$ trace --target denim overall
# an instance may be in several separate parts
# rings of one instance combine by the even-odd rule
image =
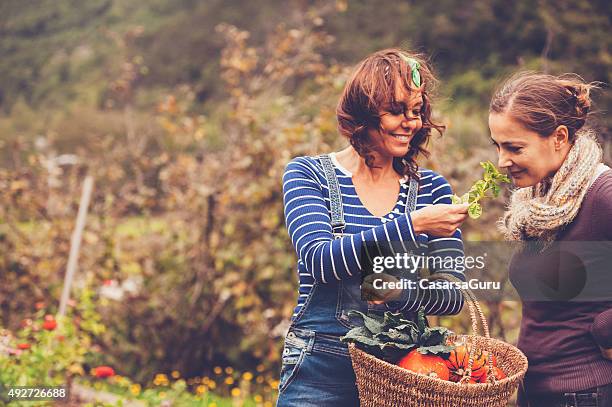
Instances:
[[[365,313],[371,309],[386,310],[385,304],[374,305],[362,300],[360,288],[361,278],[360,273],[354,273],[353,277],[324,284],[315,282],[303,306],[293,320],[285,337],[282,359],[277,407],[300,407],[304,406],[329,407],[359,406],[355,375],[352,366],[346,343],[340,342],[340,338],[353,326],[347,314],[349,310],[358,310]],[[331,222],[334,238],[342,238],[345,225],[340,190],[330,155],[322,155],[320,158],[329,188]],[[406,208],[407,213],[416,207],[418,182],[411,178],[409,187]]]

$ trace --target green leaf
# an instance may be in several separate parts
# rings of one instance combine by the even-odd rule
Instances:
[[[475,183],[476,190],[480,195],[482,197],[487,189],[488,183],[484,180],[480,180]]]
[[[496,176],[496,180],[499,182],[509,183],[511,182],[508,176],[504,174],[499,174]]]
[[[384,329],[385,325],[383,316],[375,315],[373,312],[367,315],[359,311],[349,311],[349,317],[361,318],[363,325],[373,334],[381,333]]]
[[[474,203],[478,201],[480,197],[479,193],[475,190],[470,190],[470,191],[468,194],[468,199],[467,203]]]
[[[485,171],[485,173],[493,174],[498,173],[498,171],[494,164],[489,161],[485,161],[487,162],[480,162],[480,164]]]
[[[493,195],[494,197],[498,197],[501,190],[500,186],[496,184],[495,183],[492,187]]]
[[[475,202],[472,202],[468,208],[468,213],[470,217],[474,219],[478,219],[482,214],[482,207],[479,203]]]
[[[360,326],[352,329],[348,331],[346,335],[340,338],[342,342],[350,342],[362,344],[368,346],[379,346],[379,341],[373,338],[371,333],[369,331],[365,326]]]
[[[413,336],[411,331],[409,330],[406,332],[395,329],[390,329],[389,331],[380,333],[375,335],[375,338],[382,341],[393,342],[401,344],[415,344],[417,339]]]
[[[444,344],[447,336],[450,332],[447,328],[443,327],[435,327],[431,328],[426,328],[422,334],[419,343],[423,346],[432,346],[442,344]]]
[[[424,307],[420,307],[417,314],[417,324],[419,333],[423,333],[424,332],[427,325],[427,323],[425,315],[425,311]]]
[[[476,219],[482,215],[482,207],[478,202],[483,198],[489,196],[494,197],[498,197],[501,190],[499,183],[502,182],[510,182],[509,178],[505,175],[500,173],[496,167],[489,161],[479,163],[484,170],[483,179],[476,181],[465,196],[461,197],[462,200],[467,194],[467,203],[471,204],[468,209],[468,213],[471,218]],[[486,195],[488,191],[491,191],[490,195]]]
[[[386,311],[384,314],[383,319],[383,323],[385,327],[401,325],[404,320],[400,317],[402,317],[401,313],[394,313],[390,311]]]
[[[406,350],[410,350],[418,346],[417,345],[416,343],[408,343],[390,342],[386,342],[382,344],[381,345],[379,349],[384,350],[388,348],[392,348]]]
[[[414,332],[418,333],[418,328],[416,324],[414,322],[410,321],[402,320],[404,323],[395,327],[395,329],[396,329],[403,332]]]
[[[453,194],[451,197],[451,200],[452,204],[461,204],[462,202],[462,198],[458,197],[458,196]]]
[[[451,352],[451,351],[455,349],[455,346],[451,345],[444,345],[440,345],[428,346],[424,346],[417,348],[417,352],[424,354],[432,354],[436,355],[443,354],[447,354]]]

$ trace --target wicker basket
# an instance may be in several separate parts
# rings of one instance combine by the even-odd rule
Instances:
[[[415,373],[377,358],[355,347],[353,343],[349,343],[349,350],[357,381],[360,403],[362,407],[406,406],[411,407],[505,407],[526,373],[528,365],[527,358],[519,349],[505,342],[490,337],[487,322],[477,301],[469,290],[462,290],[469,309],[474,335],[454,335],[451,340],[463,340],[471,344],[470,371],[475,350],[486,350],[497,358],[497,365],[508,377],[496,381],[492,375],[488,375],[492,381],[487,383],[467,384],[470,372],[468,371],[461,382],[456,383]],[[477,315],[478,314],[485,336],[478,335]],[[445,276],[440,278],[454,281],[454,278]],[[490,356],[488,361],[489,367],[493,364]]]

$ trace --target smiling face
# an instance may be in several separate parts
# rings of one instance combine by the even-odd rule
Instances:
[[[408,92],[397,82],[394,100],[388,104],[382,106],[379,112],[380,124],[379,129],[371,128],[368,133],[372,142],[373,149],[383,156],[402,157],[406,155],[410,148],[410,142],[423,126],[422,121],[421,113],[423,106],[423,98],[422,93],[419,89]]]
[[[489,118],[489,126],[493,143],[497,149],[499,157],[498,166],[508,172],[516,186],[522,188],[536,185],[545,178],[553,175],[561,166],[570,148],[567,138],[567,129],[563,126],[559,126],[552,135],[544,137],[537,133],[527,129],[506,113],[490,113]]]

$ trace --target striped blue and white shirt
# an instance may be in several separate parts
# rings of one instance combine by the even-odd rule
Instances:
[[[373,216],[359,199],[352,181],[352,174],[340,164],[332,152],[331,157],[340,187],[345,221],[344,238],[334,239],[331,226],[329,190],[319,157],[305,156],[295,158],[287,164],[283,177],[284,209],[287,230],[298,257],[298,302],[292,318],[299,312],[315,283],[325,284],[359,275],[361,271],[359,257],[363,243],[407,241],[428,245],[428,255],[456,257],[463,254],[461,231],[457,230],[453,236],[443,238],[414,233],[410,215],[405,213],[409,182],[400,181],[401,188],[396,204],[392,211],[381,217]],[[423,305],[428,315],[447,315],[459,313],[463,305],[463,297],[459,292],[451,289],[427,290],[417,290],[417,298],[410,298],[397,309],[389,308],[395,311],[415,311]],[[449,184],[442,176],[428,169],[419,169],[420,176],[416,210],[434,204],[450,204],[452,192]],[[463,274],[455,270],[433,270],[439,272],[448,273],[465,281]]]

